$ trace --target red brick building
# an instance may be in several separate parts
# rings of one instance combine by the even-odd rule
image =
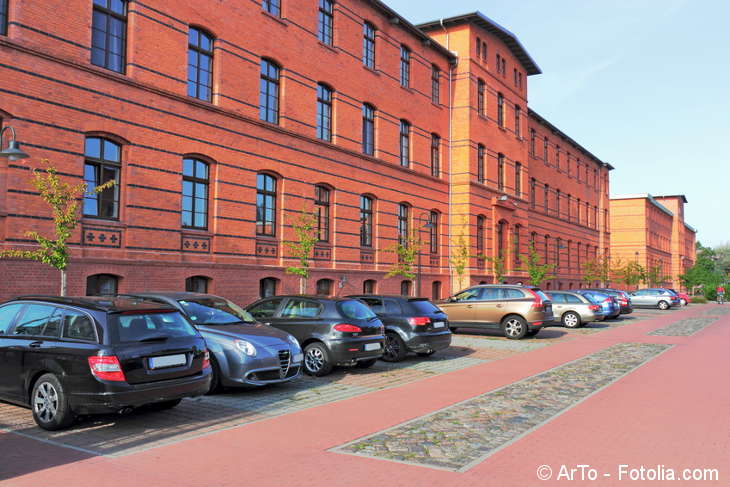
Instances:
[[[397,259],[392,247],[413,232],[423,237],[422,294],[440,298],[459,286],[494,278],[486,257],[503,256],[509,281],[527,280],[515,261],[531,240],[549,261],[560,264],[553,287],[577,285],[580,261],[609,247],[606,220],[609,167],[527,107],[527,78],[541,72],[514,35],[479,13],[416,27],[377,0],[270,0],[222,4],[158,1],[72,0],[63,3],[7,1],[0,16],[0,120],[13,127],[31,160],[0,160],[0,241],[5,248],[33,248],[26,230],[51,231],[50,215],[29,183],[29,169],[47,157],[68,180],[97,184],[112,178],[115,188],[83,199],[83,219],[73,239],[68,293],[162,289],[204,289],[245,303],[266,292],[296,292],[299,283],[283,269],[295,263],[287,243],[295,238],[292,224],[302,209],[317,213],[320,240],[315,249],[309,292],[418,292],[412,279],[383,277]],[[58,273],[38,264],[7,260],[0,263],[6,278],[0,285],[0,297],[32,292],[57,293]],[[470,262],[462,283],[452,273],[450,255],[460,234],[469,245]]]

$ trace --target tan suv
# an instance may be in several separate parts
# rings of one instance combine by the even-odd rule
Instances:
[[[459,327],[500,329],[508,339],[520,339],[526,336],[535,336],[542,327],[553,321],[552,302],[539,288],[517,285],[477,285],[463,291],[437,305],[448,315],[450,326],[452,331]]]

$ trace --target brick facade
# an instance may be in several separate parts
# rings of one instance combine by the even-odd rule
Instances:
[[[226,4],[151,1],[126,4],[126,55],[122,74],[91,64],[92,8],[88,1],[70,0],[62,4],[10,1],[7,36],[0,35],[0,120],[14,127],[31,160],[9,162],[0,158],[0,241],[6,247],[31,247],[26,230],[51,231],[50,215],[29,184],[30,169],[47,157],[69,181],[83,181],[86,138],[102,137],[120,145],[118,219],[84,217],[71,241],[72,261],[69,267],[69,294],[85,294],[87,276],[102,274],[118,276],[118,291],[181,290],[190,276],[208,277],[209,291],[246,303],[259,296],[259,281],[270,276],[279,280],[278,292],[295,292],[298,279],[283,272],[294,261],[286,242],[295,238],[291,225],[301,209],[315,209],[315,185],[330,189],[330,238],[317,246],[308,291],[314,292],[317,280],[331,279],[334,293],[361,292],[365,280],[377,280],[377,292],[401,292],[403,278],[382,279],[395,260],[399,204],[408,205],[408,226],[429,241],[423,225],[433,212],[438,216],[437,243],[423,251],[422,295],[442,297],[461,286],[494,278],[483,257],[497,255],[497,223],[501,222],[508,281],[527,280],[514,261],[515,228],[519,231],[519,252],[525,253],[532,231],[559,252],[561,263],[553,287],[578,285],[579,271],[571,249],[600,254],[609,245],[604,213],[607,207],[608,171],[612,169],[527,107],[527,77],[540,71],[516,39],[481,15],[449,19],[441,30],[427,24],[416,28],[379,1],[349,0],[334,3],[332,46],[318,40],[317,1],[283,1],[281,17],[264,12],[257,1]],[[183,158],[195,158],[208,165],[207,218],[203,229],[181,226]],[[188,36],[191,26],[214,37],[210,102],[187,96]],[[23,293],[57,293],[58,274],[36,263],[0,261],[4,274],[17,276],[0,284],[0,298]],[[256,235],[257,175],[268,174],[276,180],[275,236]],[[262,58],[280,67],[278,124],[261,121],[259,97]],[[332,90],[332,141],[317,139],[317,85],[321,82]],[[450,248],[459,234],[465,235],[471,254],[465,282],[457,283],[449,264]],[[530,178],[566,195],[560,214],[543,211],[541,200],[530,201]],[[528,153],[532,128],[566,153],[563,166]],[[360,196],[367,195],[373,200],[373,246],[361,246]],[[364,103],[374,106],[374,155],[362,154]],[[363,23],[375,27],[374,68],[362,65]],[[399,127],[404,120],[410,127],[406,168],[402,163]],[[410,54],[409,86],[401,84],[401,53],[404,45]],[[476,218],[484,215],[484,250],[476,252]],[[579,221],[566,210],[579,199],[590,208]],[[485,149],[484,181],[477,181],[478,145]],[[478,113],[478,80],[484,81],[484,113]],[[476,55],[476,37],[487,44],[487,57]],[[438,170],[434,174],[432,140],[438,140]],[[585,175],[579,177],[569,169],[579,158]],[[497,98],[503,99],[502,126],[498,123]],[[515,130],[515,107],[521,107],[520,130]],[[496,52],[504,60],[505,72],[496,70]],[[437,73],[439,97],[434,103],[433,74]],[[519,162],[521,188],[518,192],[514,174]],[[498,178],[498,161],[502,160],[505,177]]]

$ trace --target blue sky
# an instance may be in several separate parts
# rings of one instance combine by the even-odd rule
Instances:
[[[650,193],[654,195],[685,194],[689,202],[684,213],[686,221],[699,230],[698,238],[703,244],[713,246],[730,241],[730,226],[725,215],[730,201],[730,170],[725,152],[729,143],[727,118],[730,113],[730,63],[727,58],[730,47],[730,31],[726,23],[730,15],[730,2],[723,0],[450,0],[385,0],[388,5],[412,22],[419,23],[478,10],[515,33],[544,73],[529,78],[529,105],[597,156],[616,167],[611,176],[611,194]]]

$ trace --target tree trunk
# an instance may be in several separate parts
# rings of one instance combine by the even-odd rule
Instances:
[[[61,275],[61,277],[60,296],[66,297],[67,287],[67,274],[65,269],[64,269],[60,271]]]
[[[300,276],[300,286],[299,293],[303,295],[304,294],[306,293],[306,278],[302,276]]]

